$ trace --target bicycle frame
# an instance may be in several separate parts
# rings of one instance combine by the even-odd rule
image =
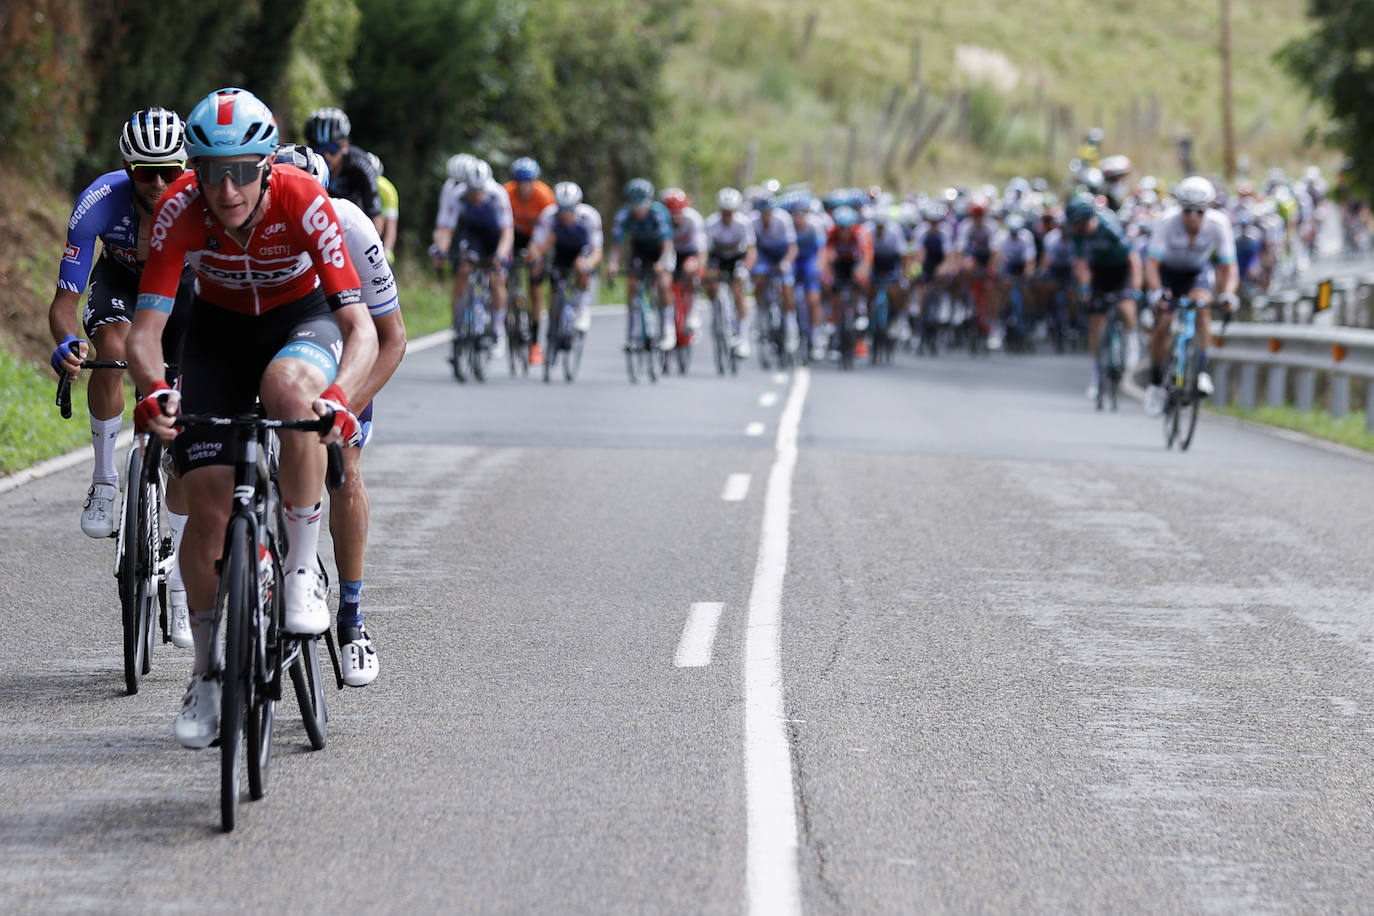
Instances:
[[[1186,383],[1187,367],[1187,345],[1196,335],[1196,311],[1198,304],[1187,298],[1180,298],[1176,304],[1174,352],[1175,360],[1175,385],[1178,390],[1182,391]]]

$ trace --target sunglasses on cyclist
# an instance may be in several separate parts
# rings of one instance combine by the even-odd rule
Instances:
[[[129,164],[128,169],[133,180],[142,183],[152,183],[160,177],[165,184],[170,184],[182,175],[185,170],[185,162],[178,164]]]
[[[1201,215],[1206,212],[1204,208],[1194,207],[1182,207],[1182,213],[1185,214]]]
[[[195,167],[196,176],[201,185],[218,187],[227,176],[237,188],[250,185],[258,179],[267,162],[266,157],[255,161],[237,161],[207,160],[198,162]]]
[[[318,154],[336,154],[340,152],[341,147],[337,142],[332,142],[323,144],[313,145],[312,150]]]

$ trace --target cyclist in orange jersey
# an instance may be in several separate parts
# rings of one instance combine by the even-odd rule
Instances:
[[[539,325],[543,310],[542,265],[533,255],[530,249],[530,241],[541,215],[545,209],[555,204],[555,196],[552,189],[540,179],[540,167],[534,158],[522,157],[512,164],[512,179],[504,185],[510,198],[514,227],[514,251],[529,262],[530,326],[532,339],[530,346],[530,365],[543,364],[543,354],[539,342]]]

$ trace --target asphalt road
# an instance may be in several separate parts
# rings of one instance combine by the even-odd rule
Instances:
[[[1060,912],[1325,912],[1366,910],[1374,896],[1374,782],[1368,766],[1374,666],[1367,545],[1374,536],[1369,464],[1206,417],[1190,453],[1165,452],[1158,425],[1128,401],[1117,415],[1095,413],[1083,397],[1086,357],[899,358],[894,367],[776,376],[749,364],[737,378],[716,378],[701,353],[691,375],[630,386],[618,350],[619,319],[596,319],[582,378],[572,385],[495,376],[483,387],[453,382],[440,347],[410,354],[382,398],[365,468],[374,508],[364,603],[384,667],[374,686],[330,695],[329,747],[308,752],[292,700],[282,703],[268,797],[246,805],[233,835],[218,832],[218,753],[181,750],[170,734],[190,653],[159,645],[150,677],[137,697],[122,696],[111,543],[85,540],[76,523],[88,465],[0,494],[0,578],[7,598],[0,672],[0,912],[231,912],[767,913]],[[774,656],[759,624],[769,545],[785,560]],[[790,398],[799,410],[794,467],[782,474],[778,434]],[[784,767],[759,769],[745,747],[768,746],[774,728]]]

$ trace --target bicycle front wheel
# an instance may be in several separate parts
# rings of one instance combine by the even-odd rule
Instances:
[[[228,537],[230,555],[226,578],[222,581],[221,592],[224,596],[225,635],[220,734],[221,760],[221,812],[224,832],[234,830],[241,789],[245,708],[252,696],[252,622],[257,584],[257,564],[253,562],[255,543],[248,520],[242,517],[231,519]]]
[[[125,502],[121,521],[119,579],[119,591],[121,598],[123,634],[123,661],[126,690],[129,695],[137,694],[144,668],[147,639],[140,626],[143,615],[140,597],[139,555],[141,547],[141,524],[140,497],[142,490],[143,462],[141,450],[134,446],[130,451],[126,469]]]
[[[1187,417],[1181,418],[1182,430],[1182,437],[1180,441],[1180,449],[1186,451],[1191,444],[1196,429],[1202,396],[1197,389],[1197,378],[1200,371],[1199,366],[1200,358],[1195,340],[1189,340],[1186,355],[1188,370],[1186,379],[1188,396],[1185,408]]]

